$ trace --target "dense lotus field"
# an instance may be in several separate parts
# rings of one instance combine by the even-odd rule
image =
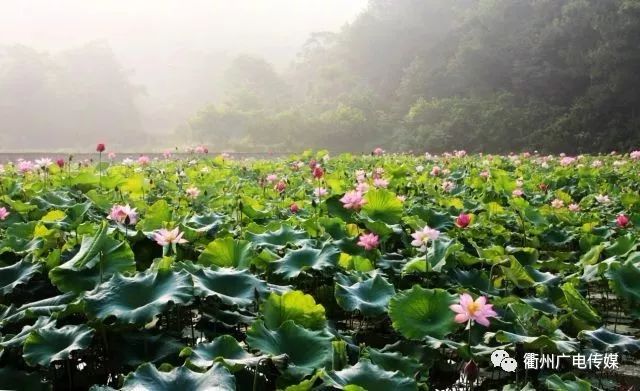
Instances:
[[[144,156],[124,160],[98,152],[93,161],[58,160],[16,161],[0,166],[0,389],[113,390],[350,390],[393,391],[455,389],[542,390],[632,389],[638,385],[640,297],[640,152],[603,156],[467,155],[463,152],[433,156],[396,155],[377,150],[370,156],[328,156],[324,151],[268,160],[238,160],[227,155],[213,156],[200,147],[187,157],[151,159]],[[510,356],[493,363],[496,348]]]

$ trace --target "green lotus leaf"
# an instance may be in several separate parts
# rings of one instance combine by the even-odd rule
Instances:
[[[37,222],[33,221],[26,223],[12,223],[6,230],[4,239],[0,243],[0,254],[6,252],[11,252],[19,254],[33,253],[42,247],[44,240],[38,237],[34,238],[34,232]]]
[[[379,366],[387,371],[399,371],[409,378],[414,378],[416,374],[420,371],[422,364],[412,357],[405,356],[398,352],[383,352],[377,349],[367,347],[362,356],[368,357],[372,364]]]
[[[402,270],[403,274],[415,272],[424,273],[427,271],[441,272],[451,254],[462,249],[464,247],[453,240],[442,237],[433,242],[433,244],[428,248],[426,257],[417,257],[406,263]]]
[[[510,259],[510,266],[500,266],[501,269],[506,278],[512,282],[516,286],[520,288],[527,288],[535,285],[535,281],[529,274],[525,268],[519,263],[515,257],[511,256]]]
[[[220,267],[234,267],[240,269],[247,269],[256,255],[252,249],[249,242],[242,240],[237,240],[231,237],[219,238],[208,244],[205,249],[198,258],[198,262],[203,265],[214,265]]]
[[[278,329],[273,331],[266,328],[263,321],[255,321],[247,332],[247,343],[251,347],[273,356],[288,355],[289,363],[286,373],[298,378],[311,374],[317,368],[323,367],[331,358],[331,336],[322,331],[313,331],[300,326],[289,320],[283,323]]]
[[[33,276],[39,272],[39,265],[31,263],[23,259],[15,264],[4,267],[0,267],[0,290],[3,295],[6,295],[13,291],[13,289],[19,285],[27,283]]]
[[[136,226],[137,229],[144,232],[149,232],[164,228],[165,224],[172,220],[172,211],[173,209],[166,200],[158,200],[144,211],[144,218],[139,221]]]
[[[100,285],[95,289],[87,294],[84,299],[87,313],[92,316],[102,320],[112,316],[116,317],[118,321],[123,323],[144,324],[150,322],[153,318],[167,309],[170,304],[185,305],[191,302],[193,298],[193,285],[190,275],[185,271],[176,272],[168,271],[155,273],[149,271],[126,277],[116,273],[110,280]]]
[[[106,224],[102,224],[97,233],[92,237],[84,236],[80,249],[73,258],[61,265],[50,270],[49,275],[51,282],[64,292],[79,292],[93,289],[100,283],[107,280],[116,273],[135,273],[135,265],[134,254],[127,242],[121,242],[106,235],[108,228]]]
[[[236,340],[231,335],[223,335],[216,338],[210,343],[201,343],[192,348],[184,348],[180,354],[181,357],[188,357],[187,362],[198,367],[207,368],[211,366],[216,362],[220,361],[233,371],[236,371],[246,366],[254,367],[267,356],[259,356],[253,355],[244,350]]]
[[[407,338],[417,340],[423,339],[428,336],[438,339],[441,339],[455,330],[457,326],[454,320],[454,312],[448,307],[455,303],[455,297],[441,289],[425,289],[415,284],[412,289],[400,292],[390,299],[389,312],[394,328]]]
[[[221,391],[236,391],[235,378],[222,364],[216,363],[207,371],[203,373],[195,372],[184,366],[174,368],[168,372],[161,372],[152,363],[146,363],[137,368],[137,370],[126,377],[121,391],[138,391],[143,390],[166,391],[184,390],[195,391],[208,391],[212,390]]]
[[[146,332],[131,332],[127,333],[118,333],[109,336],[110,353],[112,357],[117,358],[118,362],[131,367],[136,367],[147,362],[158,363],[165,362],[171,357],[177,357],[184,345],[177,339],[168,335],[162,334],[153,335]]]
[[[231,268],[220,268],[216,270],[201,269],[196,271],[192,274],[195,295],[201,297],[215,296],[224,303],[230,305],[248,306],[258,299],[264,296],[269,289],[268,284],[256,277],[247,270],[238,270]]]
[[[257,200],[246,196],[241,196],[242,204],[242,212],[252,220],[260,220],[269,217],[269,212],[266,210],[264,205]]]
[[[3,348],[16,347],[20,347],[24,342],[32,331],[44,329],[51,328],[55,326],[56,321],[51,319],[47,317],[41,316],[36,321],[33,325],[27,325],[23,327],[21,331],[17,334],[13,335],[6,335],[0,344]]]
[[[416,216],[426,223],[429,227],[442,231],[446,231],[450,229],[454,226],[454,219],[446,212],[439,212],[431,208],[426,207],[421,205],[413,206],[407,215],[411,216]],[[423,226],[415,226],[414,229],[423,228]]]
[[[377,316],[386,313],[386,308],[391,298],[395,293],[394,287],[380,275],[377,274],[371,278],[351,285],[343,285],[336,282],[335,287],[335,297],[338,305],[347,311],[355,311],[357,310],[365,316]]]
[[[5,366],[0,369],[0,389],[5,390],[27,390],[32,391],[47,390],[51,390],[52,386],[43,382],[40,374],[36,372],[32,373],[29,373]]]
[[[548,352],[552,352],[569,353],[577,351],[579,343],[573,339],[567,336],[559,330],[557,330],[549,336],[545,335],[539,336],[528,336],[511,333],[506,331],[501,330],[495,333],[485,333],[485,342],[494,337],[498,343],[523,343],[526,349],[536,351],[543,349]]]
[[[610,280],[609,283],[617,296],[626,300],[630,314],[638,318],[640,317],[640,284],[637,283],[640,281],[640,267],[631,262],[627,261],[622,264],[616,263],[612,263],[608,271],[604,275]]]
[[[70,303],[77,297],[72,292],[60,295],[38,301],[25,304],[16,309],[11,306],[0,323],[4,324],[21,321],[25,319],[33,319],[43,316],[48,317],[58,312],[65,310]]]
[[[70,358],[72,352],[85,349],[90,345],[94,334],[94,330],[85,325],[68,325],[61,328],[46,328],[32,331],[25,340],[23,350],[23,357],[26,363],[32,366],[39,365],[47,367],[53,362]]]
[[[587,301],[577,290],[571,283],[564,283],[561,287],[567,301],[568,306],[573,312],[576,315],[581,319],[591,323],[598,323],[602,320],[600,317]]]
[[[615,255],[622,256],[626,255],[630,252],[637,248],[638,244],[635,234],[630,233],[626,235],[619,237],[614,243],[604,248],[604,251],[607,256],[613,256]]]
[[[332,245],[326,245],[321,249],[316,249],[308,246],[288,252],[284,257],[277,261],[271,262],[275,267],[275,274],[281,274],[285,279],[290,279],[294,278],[307,269],[322,270],[329,268],[336,267],[340,256],[340,250],[336,247]]]
[[[285,321],[292,320],[297,324],[310,329],[323,329],[326,325],[325,310],[323,306],[316,303],[314,297],[299,291],[291,291],[283,294],[271,293],[267,299],[261,306],[261,312],[263,313],[266,326],[271,329],[276,329],[282,325]]]
[[[546,378],[545,384],[550,390],[565,391],[589,391],[592,389],[590,383],[584,380],[580,379],[576,377],[575,380],[564,380],[559,376],[556,373]]]
[[[400,220],[402,216],[403,207],[402,203],[395,194],[387,190],[381,189],[368,191],[364,197],[367,202],[362,209],[371,219],[381,221],[388,224],[397,224]]]
[[[289,225],[284,225],[277,230],[257,234],[251,232],[247,233],[247,239],[251,242],[258,246],[280,249],[290,245],[300,245],[308,239],[306,232],[292,229]]]
[[[591,346],[599,352],[608,352],[612,351],[620,353],[627,353],[634,354],[640,350],[640,340],[634,338],[630,336],[614,333],[602,327],[596,330],[583,330],[578,335],[578,339],[590,342]]]
[[[377,365],[373,364],[368,360],[362,359],[355,365],[339,371],[331,371],[326,373],[323,377],[325,383],[334,387],[342,389],[346,386],[351,385],[360,387],[368,391],[386,391],[390,390],[399,391],[417,391],[417,386],[416,381],[409,377],[404,376],[401,372],[397,371],[393,372],[387,371]]]
[[[188,219],[184,221],[183,226],[187,228],[196,232],[203,233],[209,233],[216,230],[222,223],[223,217],[219,215],[212,213],[204,215],[195,215]]]

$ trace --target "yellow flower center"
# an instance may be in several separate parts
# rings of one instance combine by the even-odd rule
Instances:
[[[475,302],[471,302],[467,307],[467,310],[469,314],[473,316],[480,308],[480,304]]]

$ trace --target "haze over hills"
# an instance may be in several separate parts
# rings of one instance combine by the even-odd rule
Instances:
[[[100,1],[65,0],[53,3],[11,0],[0,7],[0,41],[10,44],[0,48],[0,145],[5,149],[78,149],[102,139],[118,150],[154,149],[203,143],[215,150],[256,151],[293,151],[311,148],[365,153],[380,145],[388,150],[441,152],[455,149],[504,153],[528,150],[575,153],[633,150],[640,142],[640,49],[640,2],[633,0],[404,0],[302,1],[292,0],[192,1],[186,5],[175,0]]]
[[[155,145],[154,134],[171,134],[201,107],[219,101],[223,95],[224,74],[230,63],[238,54],[250,54],[267,60],[279,70],[286,69],[311,33],[324,30],[337,31],[366,7],[366,0],[280,0],[258,1],[193,0],[188,2],[173,0],[92,1],[62,0],[54,2],[34,0],[7,0],[0,5],[0,85],[5,93],[0,92],[0,149],[78,148],[86,141],[103,137],[122,147],[131,142],[140,145]],[[116,108],[105,105],[104,99],[100,102],[108,118],[103,118],[99,113],[91,114],[84,103],[89,95],[107,94],[95,88],[74,102],[63,90],[70,82],[56,72],[63,66],[61,60],[74,53],[86,58],[82,77],[109,80],[109,84],[119,87],[109,92],[109,99],[121,102]],[[99,73],[97,62],[108,62],[121,69],[120,75]],[[36,134],[56,133],[56,140],[39,143]],[[24,117],[37,110],[39,116],[49,116],[44,124]],[[123,143],[121,137],[133,133],[137,139]],[[76,84],[93,84],[87,79],[75,82],[74,90],[82,89]],[[46,87],[30,89],[47,78]],[[49,110],[60,112],[54,117],[48,115]],[[90,118],[77,118],[78,112]],[[42,89],[50,91],[48,98]],[[39,70],[47,74],[38,76]],[[15,94],[22,96],[16,101]]]

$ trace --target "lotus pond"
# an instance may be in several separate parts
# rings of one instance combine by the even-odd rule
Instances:
[[[119,159],[96,154],[95,161],[58,160],[16,161],[0,167],[0,389],[33,390],[345,390],[396,391],[451,389],[552,390],[631,389],[638,386],[640,298],[640,153],[601,156],[467,155],[462,152],[431,157],[376,152],[370,156],[330,156],[324,151],[266,160],[211,156],[201,149],[186,157]],[[494,362],[496,349],[509,356],[510,366]]]

